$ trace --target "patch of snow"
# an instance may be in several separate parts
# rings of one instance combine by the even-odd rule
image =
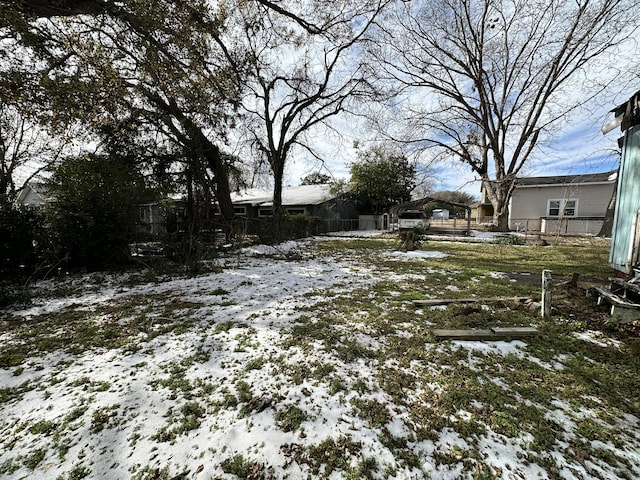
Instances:
[[[509,278],[508,274],[503,272],[490,272],[489,275],[491,278],[496,279],[502,279]]]
[[[393,257],[404,259],[424,259],[443,258],[447,256],[447,254],[442,252],[432,251],[415,250],[406,252],[400,251],[394,251],[387,254]]]
[[[76,464],[89,468],[88,478],[143,478],[143,469],[168,469],[171,478],[188,471],[188,478],[230,478],[219,464],[237,454],[267,467],[274,478],[315,478],[309,467],[284,453],[287,449],[308,448],[330,438],[347,437],[362,445],[363,456],[377,459],[380,472],[396,472],[385,478],[446,480],[471,477],[465,470],[465,452],[477,447],[484,464],[503,471],[500,479],[546,478],[547,472],[527,457],[527,447],[534,439],[528,434],[508,439],[489,430],[468,442],[450,427],[439,430],[437,440],[414,441],[409,405],[445,394],[449,387],[434,376],[432,382],[403,386],[405,398],[396,404],[379,384],[383,366],[410,376],[422,371],[438,369],[445,376],[457,366],[432,364],[426,355],[405,360],[387,359],[382,366],[377,358],[340,359],[330,344],[311,339],[302,346],[284,342],[305,315],[312,333],[314,324],[313,307],[317,302],[330,300],[326,292],[361,291],[382,280],[421,281],[424,275],[396,274],[382,277],[377,269],[353,259],[313,258],[303,242],[289,242],[275,247],[255,246],[219,259],[225,271],[128,287],[126,275],[85,276],[37,284],[43,295],[26,308],[10,312],[28,321],[38,315],[73,309],[97,313],[102,306],[143,299],[153,306],[153,313],[133,311],[118,320],[124,329],[130,320],[149,320],[149,330],[136,339],[135,348],[95,348],[80,354],[56,353],[34,356],[20,368],[0,368],[0,386],[24,391],[0,405],[3,420],[0,426],[0,467],[15,461],[16,470],[3,474],[8,478],[66,479]],[[418,348],[437,355],[439,351],[464,350],[459,364],[479,371],[482,355],[514,355],[552,369],[567,358],[557,355],[554,367],[527,353],[527,344],[518,340],[510,342],[452,342],[446,346],[428,343]],[[357,311],[349,328],[337,323],[333,332],[372,350],[382,349],[394,339],[411,339],[413,330],[429,323],[399,322],[381,336],[364,311]],[[547,412],[547,418],[562,424],[562,435],[572,431],[581,416],[594,416],[594,411],[574,412],[568,404],[557,400]],[[636,441],[620,454],[629,461],[628,471],[640,474],[638,418],[627,413],[619,418]],[[356,411],[357,400],[379,402],[390,415],[384,425],[373,425]],[[553,455],[566,478],[589,476],[572,459],[559,441]],[[164,441],[157,439],[182,424],[184,409],[196,403],[206,411],[190,429]],[[387,434],[402,440],[421,463],[420,468],[403,464],[383,436]],[[170,314],[185,327],[157,336],[165,309],[174,302],[192,302],[195,307],[175,309]],[[286,431],[277,424],[276,414],[294,406],[306,414],[298,430]],[[54,435],[37,435],[28,428],[43,421],[66,426]],[[474,399],[467,405],[457,405],[456,423],[471,420],[470,408],[487,407]],[[26,467],[24,460],[40,447],[47,455],[33,471]],[[603,346],[618,346],[614,341],[588,333],[578,334]],[[291,252],[299,253],[293,261],[279,261],[265,256]],[[459,460],[451,465],[435,461],[437,452]],[[507,391],[510,386],[500,377],[488,379]],[[238,400],[243,387],[249,390],[250,402]],[[345,388],[332,391],[333,380],[343,380]],[[10,332],[1,336],[4,343],[17,341]],[[512,391],[515,403],[532,404]],[[602,464],[589,465],[604,479]],[[66,286],[71,290],[68,294],[48,294]],[[320,366],[327,368],[327,374],[313,371]],[[343,472],[335,472],[328,478],[339,478]],[[402,252],[395,257],[410,258]]]
[[[300,247],[300,243],[295,241],[289,241],[276,245],[261,245],[263,244],[243,248],[240,252],[250,255],[264,255],[262,256],[281,254],[290,252]]]
[[[385,231],[377,230],[356,230],[354,231],[346,231],[330,232],[324,235],[325,237],[338,238],[342,237],[347,238],[368,238],[378,236],[385,233]]]
[[[621,342],[618,340],[608,337],[604,336],[601,332],[589,330],[582,332],[574,332],[573,335],[576,338],[584,341],[589,342],[601,347],[611,347],[620,348]]]
[[[520,458],[526,458],[528,453],[526,446],[534,440],[528,433],[516,438],[509,438],[489,430],[487,434],[479,439],[478,444],[478,450],[481,452],[484,463],[500,469],[503,473],[497,478],[506,478],[516,480],[526,480],[538,478],[547,478],[548,474],[545,470],[535,463],[525,462],[520,461]]]
[[[489,240],[489,241],[494,240],[502,235],[500,232],[480,231],[475,230],[471,230],[470,235],[470,236],[478,239]]]
[[[482,352],[485,354],[498,354],[504,356],[511,354],[517,355],[521,355],[521,349],[526,348],[527,344],[519,340],[515,340],[511,341],[452,341],[451,346],[455,349],[464,349]]]

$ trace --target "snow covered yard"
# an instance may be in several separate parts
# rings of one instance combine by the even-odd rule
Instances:
[[[541,324],[537,313],[518,305],[453,306],[445,309],[416,310],[410,300],[445,296],[538,295],[535,284],[518,284],[503,274],[514,256],[532,272],[549,251],[492,245],[460,245],[431,242],[422,253],[395,253],[393,241],[372,239],[312,239],[271,248],[252,248],[220,258],[213,272],[192,277],[144,274],[91,274],[35,284],[31,303],[0,312],[0,478],[101,479],[279,479],[283,478],[480,479],[632,479],[640,477],[640,410],[638,368],[640,343],[634,338],[620,339],[593,329],[575,307],[561,304],[551,324]],[[542,335],[525,342],[434,342],[430,328],[537,325]],[[552,257],[556,270],[585,264],[574,252],[555,250]],[[607,254],[588,251],[592,261]]]

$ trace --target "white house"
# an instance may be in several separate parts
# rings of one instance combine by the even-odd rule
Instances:
[[[510,210],[509,227],[513,230],[540,231],[544,233],[574,234],[597,234],[602,226],[605,214],[617,180],[617,171],[599,173],[562,176],[532,177],[519,178],[510,201]]]
[[[46,191],[46,187],[41,184],[31,182],[27,184],[19,191],[15,201],[18,205],[27,206],[33,206],[38,207],[43,205],[48,202],[50,198]]]

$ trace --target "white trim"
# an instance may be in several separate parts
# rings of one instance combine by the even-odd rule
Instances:
[[[247,217],[247,207],[244,205],[233,205],[234,213],[234,215],[243,216]]]
[[[564,198],[560,199],[556,198],[551,199],[547,199],[546,217],[551,218],[574,218],[578,217],[579,198]],[[568,215],[564,213],[566,209],[566,204],[569,202],[574,202],[574,215]],[[552,215],[550,212],[550,202],[558,202],[558,215]]]

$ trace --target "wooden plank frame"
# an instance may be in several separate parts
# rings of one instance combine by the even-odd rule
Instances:
[[[494,297],[492,298],[468,298],[446,299],[436,299],[414,300],[413,303],[416,306],[432,306],[453,304],[460,303],[487,303],[510,302],[524,302],[532,299],[532,297]]]
[[[452,340],[475,341],[494,341],[498,340],[530,338],[538,335],[538,330],[533,327],[496,327],[489,329],[434,329],[432,332],[436,340]]]

